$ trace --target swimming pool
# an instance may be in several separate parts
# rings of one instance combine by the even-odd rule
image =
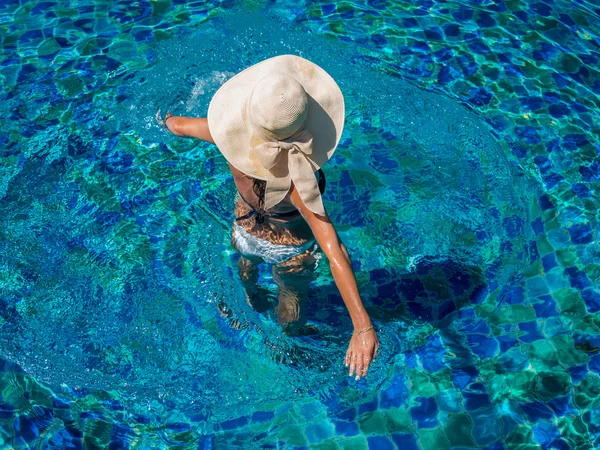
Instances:
[[[593,448],[599,445],[600,348],[597,183],[600,179],[598,101],[600,92],[598,7],[586,2],[391,2],[373,0],[365,2],[65,2],[3,1],[0,6],[2,98],[0,124],[0,448],[402,448]],[[326,206],[352,256],[364,301],[380,332],[380,357],[366,379],[356,382],[346,376],[343,358],[352,327],[325,263],[319,264],[307,314],[320,334],[292,339],[281,333],[272,308],[259,314],[245,302],[229,240],[234,190],[223,160],[212,146],[169,136],[154,122],[157,110],[204,116],[210,97],[227,78],[255,61],[281,53],[299,54],[321,65],[337,80],[346,97],[347,117],[342,143],[327,167]],[[271,306],[275,306],[274,285],[265,267],[260,280]]]

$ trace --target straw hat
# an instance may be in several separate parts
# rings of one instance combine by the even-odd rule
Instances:
[[[303,58],[293,55],[281,55],[260,62],[242,71],[223,84],[211,100],[208,111],[208,123],[211,134],[219,150],[234,167],[251,177],[267,181],[265,195],[265,209],[269,209],[284,199],[293,183],[306,206],[316,214],[325,214],[316,178],[314,172],[329,160],[338,145],[343,130],[345,109],[343,95],[338,85],[321,67]]]

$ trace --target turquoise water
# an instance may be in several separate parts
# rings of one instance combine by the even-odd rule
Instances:
[[[0,448],[425,448],[595,448],[600,436],[598,416],[600,308],[597,234],[598,131],[598,8],[588,3],[460,2],[272,3],[258,2],[162,2],[114,3],[97,2],[3,2],[0,7],[2,96],[0,126]],[[170,136],[155,123],[156,111],[203,117],[213,92],[229,77],[257,61],[281,53],[299,54],[321,65],[337,80],[346,98],[346,128],[339,148],[327,167],[326,206],[352,256],[365,305],[380,332],[381,356],[364,381],[348,378],[342,362],[352,327],[324,260],[320,261],[311,289],[307,315],[320,334],[291,339],[277,326],[275,286],[265,266],[259,279],[270,307],[259,313],[246,303],[229,240],[234,188],[223,159],[212,145]]]

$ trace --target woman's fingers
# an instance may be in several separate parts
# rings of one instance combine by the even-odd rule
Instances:
[[[356,380],[359,380],[360,378],[363,374],[364,367],[363,360],[361,356],[357,357],[358,361],[356,369]]]
[[[363,369],[364,371],[362,375],[365,377],[370,365],[370,356],[367,354],[365,354],[364,357]]]
[[[366,340],[362,342],[351,342],[351,344],[348,348],[345,358],[345,364],[347,368],[349,365],[349,376],[356,375],[356,380],[359,380],[361,377],[366,376],[371,364],[375,359],[378,353],[379,343],[375,337],[375,342],[370,342]]]

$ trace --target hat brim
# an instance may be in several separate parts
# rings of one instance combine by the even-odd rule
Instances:
[[[305,126],[313,136],[313,149],[312,160],[318,169],[331,158],[340,140],[344,126],[345,106],[342,92],[332,77],[319,66],[303,58],[293,55],[280,55],[260,62],[242,71],[223,84],[214,95],[209,105],[207,117],[210,133],[218,148],[231,165],[244,173],[254,178],[266,180],[269,173],[253,155],[252,148],[265,142],[264,138],[253,131],[253,127],[247,115],[246,104],[256,84],[266,75],[277,73],[292,76],[304,87],[308,97],[308,108]]]

